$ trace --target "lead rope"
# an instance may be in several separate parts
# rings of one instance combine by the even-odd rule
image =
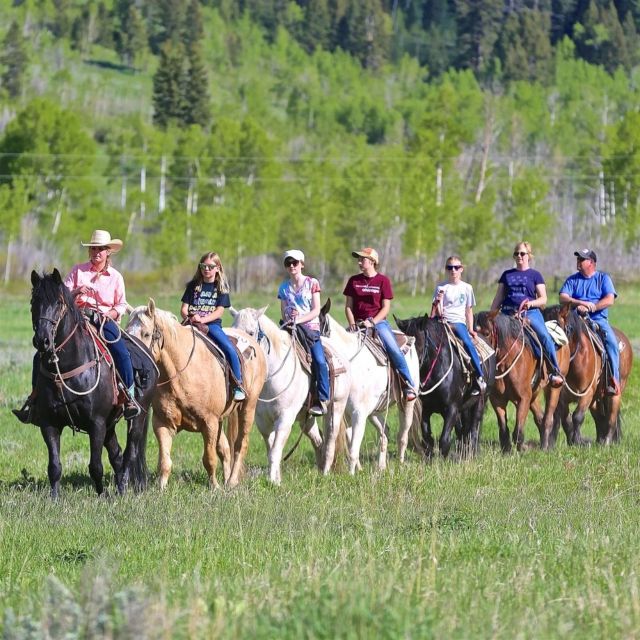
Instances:
[[[588,329],[586,323],[582,317],[580,319],[588,330],[586,331],[594,356],[594,372],[591,381],[587,387],[584,392],[578,392],[572,389],[565,380],[563,384],[566,389],[576,397],[583,397],[587,395],[594,384],[597,378],[598,370],[595,363],[596,359],[596,350],[593,338],[590,331]],[[576,348],[576,352],[573,357],[577,354],[578,348]]]
[[[156,386],[162,386],[169,383],[180,375],[184,372],[189,365],[195,352],[196,338],[195,332],[196,330],[193,325],[189,325],[191,329],[192,335],[192,348],[186,363],[185,366],[165,381],[161,382],[158,382]],[[157,327],[154,327],[154,336],[157,330]],[[159,348],[162,350],[162,347]]]

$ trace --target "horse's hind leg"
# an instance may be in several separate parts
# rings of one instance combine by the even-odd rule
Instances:
[[[249,442],[249,436],[253,423],[255,412],[255,401],[252,406],[247,403],[239,410],[239,414],[235,418],[237,425],[235,441],[230,442],[233,449],[233,462],[230,475],[225,483],[229,488],[233,488],[237,486],[244,468],[244,464]]]
[[[48,470],[48,476],[50,484],[50,492],[51,498],[55,499],[59,497],[59,488],[62,471],[62,467],[60,461],[60,430],[54,427],[48,425],[41,428],[41,433],[47,447],[49,455]]]
[[[458,420],[459,416],[458,409],[450,404],[448,409],[445,413],[443,429],[439,441],[440,454],[445,458],[448,456],[451,444],[451,433]]]
[[[506,401],[503,401],[502,398],[498,399],[491,398],[491,403],[495,411],[499,432],[499,437],[502,453],[509,453],[511,450],[511,442],[507,422],[507,406]]]
[[[104,442],[104,446],[107,451],[110,463],[114,471],[115,480],[117,491],[121,496],[125,490],[125,477],[122,451],[118,441],[114,424],[107,432]]]
[[[385,422],[378,416],[372,415],[369,416],[369,420],[374,426],[378,432],[379,440],[378,463],[378,469],[382,471],[386,470],[387,466],[388,437]],[[358,455],[358,464],[359,462],[359,453]]]
[[[172,468],[171,449],[175,430],[160,423],[159,414],[153,413],[153,428],[158,444],[158,474],[159,488],[162,490],[166,488]]]

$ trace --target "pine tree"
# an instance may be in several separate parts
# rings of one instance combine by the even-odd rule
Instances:
[[[15,98],[21,96],[25,75],[27,70],[28,60],[26,49],[25,40],[22,35],[21,28],[15,20],[11,25],[3,41],[3,50],[0,56],[0,65],[5,68],[0,78],[1,84],[11,98]]]
[[[120,27],[115,34],[115,38],[116,50],[124,64],[133,65],[144,54],[147,44],[146,28],[141,14],[133,2],[129,2],[121,2],[117,11],[117,15],[120,22]],[[126,9],[124,18],[122,13]]]
[[[185,114],[184,95],[184,88],[187,84],[187,68],[184,49],[181,43],[173,44],[167,41],[160,51],[160,58],[157,70],[153,78],[153,104],[154,110],[153,123],[162,128],[166,128],[171,121],[182,123]]]
[[[199,45],[194,43],[187,51],[187,69],[182,90],[182,100],[183,110],[182,123],[186,125],[197,124],[204,128],[208,127],[211,117],[208,79],[206,67],[204,63]]]

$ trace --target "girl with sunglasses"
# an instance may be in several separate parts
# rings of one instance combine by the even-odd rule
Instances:
[[[221,319],[225,309],[231,306],[228,282],[219,255],[214,252],[209,252],[201,256],[195,274],[187,284],[182,298],[181,315],[185,321],[203,323],[208,326],[208,335],[223,353],[230,366],[236,384],[232,392],[233,400],[237,402],[244,400],[246,395],[242,387],[242,371],[238,355],[228,336],[223,332]]]
[[[432,303],[432,316],[438,315],[446,321],[463,344],[471,359],[476,375],[476,384],[472,390],[472,395],[477,395],[484,392],[486,388],[481,362],[472,339],[476,334],[474,327],[473,308],[476,303],[472,286],[462,280],[462,274],[464,267],[459,256],[454,255],[447,258],[445,267],[448,275],[448,281],[439,283],[436,287]]]
[[[280,284],[277,296],[281,303],[281,312],[283,324],[292,323],[297,330],[301,331],[310,347],[313,368],[317,391],[317,401],[309,409],[310,414],[316,416],[326,415],[330,394],[328,367],[320,338],[320,327],[319,316],[321,307],[320,300],[320,285],[317,279],[303,274],[304,264],[304,253],[296,248],[285,252],[283,257],[284,265],[288,277]]]
[[[278,297],[283,324],[292,323],[297,330],[302,332],[310,348],[314,376],[316,380],[317,400],[309,409],[309,413],[313,416],[321,416],[327,413],[327,404],[329,400],[329,370],[320,339],[320,282],[310,276],[306,276],[301,272],[304,268],[304,253],[298,249],[291,249],[283,255],[284,265],[288,277],[278,288]]]
[[[541,310],[547,303],[546,287],[543,277],[537,270],[530,268],[529,264],[533,256],[531,245],[527,242],[521,242],[515,245],[513,256],[516,267],[503,272],[500,278],[497,291],[491,306],[491,310],[501,309],[502,313],[513,315],[519,312],[523,313],[540,341],[544,355],[551,366],[551,373],[549,377],[549,384],[554,387],[559,387],[563,384],[564,379],[559,369],[555,345],[546,327]]]

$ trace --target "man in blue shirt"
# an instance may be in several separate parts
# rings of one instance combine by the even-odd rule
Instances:
[[[606,391],[610,395],[616,395],[620,394],[619,354],[618,341],[614,331],[608,321],[608,309],[614,302],[617,294],[610,276],[606,273],[596,269],[597,258],[595,252],[590,249],[581,249],[574,253],[577,259],[577,272],[567,278],[559,293],[560,302],[571,304],[582,315],[588,315],[600,328],[604,336],[605,349],[611,366],[612,376]]]

